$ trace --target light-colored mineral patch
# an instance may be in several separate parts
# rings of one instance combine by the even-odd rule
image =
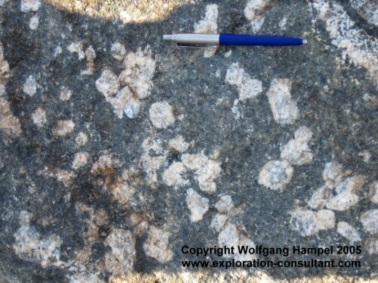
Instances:
[[[328,163],[326,163],[325,168],[323,172],[323,178],[326,183],[326,186],[331,188],[336,185],[342,182],[346,176],[350,174],[352,172],[348,171],[344,171],[343,166],[338,163],[334,161]]]
[[[52,57],[55,57],[59,55],[60,54],[62,54],[62,50],[63,51],[61,47],[62,46],[57,46],[54,50],[52,55],[54,56]]]
[[[124,58],[126,54],[126,50],[125,45],[119,42],[116,42],[111,45],[111,53],[114,58],[120,61],[122,61]]]
[[[238,106],[239,101],[240,100],[236,99],[233,104],[233,108],[232,106],[231,110],[234,115],[235,119],[239,120],[241,115],[240,110]]]
[[[370,183],[370,188],[369,195],[371,202],[378,204],[378,182],[376,181],[374,181],[371,185]]]
[[[211,159],[202,152],[198,154],[183,154],[181,157],[181,161],[176,161],[171,164],[168,168],[164,170],[162,177],[164,183],[168,186],[173,187],[176,189],[180,187],[186,186],[190,184],[188,178],[189,174],[194,173],[194,178],[198,183],[200,189],[205,192],[211,193],[216,191],[216,185],[214,181],[219,175],[221,171],[220,163],[212,159]],[[179,147],[182,149],[182,143]],[[184,141],[182,140],[180,143]]]
[[[249,0],[244,10],[245,17],[249,20],[252,27],[253,31],[259,31],[264,21],[264,14],[267,7],[270,1],[271,0]]]
[[[278,190],[282,191],[290,181],[292,177],[293,173],[293,169],[289,163],[285,160],[280,161],[274,160],[276,161],[270,161],[266,163],[260,172],[258,180],[258,183],[264,186],[273,190]]]
[[[231,196],[227,195],[222,195],[218,201],[215,205],[215,208],[219,211],[213,218],[210,227],[219,233],[218,238],[218,245],[221,246],[233,247],[236,251],[235,254],[226,254],[222,256],[229,258],[233,258],[236,260],[251,260],[255,259],[255,255],[247,254],[239,254],[237,251],[237,246],[246,246],[253,247],[254,245],[253,241],[249,237],[247,232],[244,226],[239,223],[234,221],[234,217],[241,213],[241,209],[235,209],[233,203]]]
[[[141,105],[139,98],[135,97],[136,96],[131,96],[127,101],[125,104],[124,109],[124,113],[125,113],[127,117],[131,118],[131,119],[136,117],[138,115],[140,107],[140,103]]]
[[[158,228],[154,226],[149,226],[148,237],[146,241],[143,246],[143,248],[147,256],[153,257],[161,263],[165,263],[171,260],[173,256],[173,252],[169,249],[168,244],[169,246],[169,241],[170,233]]]
[[[239,246],[239,234],[236,225],[232,224],[227,224],[221,231],[219,234],[218,241],[219,246],[223,246],[232,247],[237,248],[235,247]],[[233,257],[230,255],[225,255],[225,257]]]
[[[225,59],[226,58],[229,58],[232,54],[232,50],[230,50],[224,54]],[[220,73],[219,75],[215,75],[218,77],[220,77]],[[217,72],[220,72],[218,69]]]
[[[39,24],[39,17],[36,15],[35,15],[30,19],[29,26],[31,30],[36,30]]]
[[[149,137],[143,141],[142,146],[144,152],[149,153],[149,151],[154,151],[152,152],[156,155],[162,155],[164,152],[164,144],[162,140],[162,139],[159,138],[154,136],[151,136]]]
[[[27,261],[40,263],[43,268],[44,268],[50,265],[57,266],[63,265],[60,259],[61,250],[60,249],[61,244],[63,243],[59,236],[52,234],[42,236],[36,229],[35,227],[30,225],[30,219],[31,215],[25,211],[20,212],[20,221],[22,224],[20,228],[18,229],[14,235],[15,241],[13,248],[16,254],[22,259]]]
[[[66,274],[66,276],[70,281],[68,282],[73,283],[84,283],[88,282],[95,283],[100,283],[104,282],[95,274],[86,272],[80,272],[80,271],[75,274],[71,275],[72,274]]]
[[[299,207],[292,211],[291,212],[291,218],[290,222],[292,230],[298,231],[301,236],[311,236],[315,234],[320,230],[324,230],[333,229],[335,226],[335,215],[333,211],[329,210],[320,210],[316,212]]]
[[[24,84],[23,85],[23,91],[29,95],[30,96],[34,96],[35,92],[36,94],[37,86],[38,86],[36,81],[32,75],[30,75],[26,80]]]
[[[81,167],[82,167],[87,164],[89,156],[89,153],[87,152],[78,152],[77,154],[76,152],[74,159],[72,163],[72,168],[75,170]]]
[[[365,181],[365,177],[361,175],[355,175],[357,176],[350,177],[335,187],[334,188],[336,195],[332,197],[327,201],[326,206],[329,209],[340,211],[344,211],[349,209],[353,206],[358,203],[360,199],[357,194],[361,189]]]
[[[36,12],[39,8],[41,4],[40,0],[21,0],[21,11],[24,12],[29,12],[31,11]]]
[[[295,139],[290,140],[286,145],[281,148],[281,158],[286,160],[292,165],[302,165],[311,163],[313,156],[312,152],[308,145],[308,143],[312,136],[311,130],[304,126],[301,126],[295,133]]]
[[[76,136],[75,140],[76,144],[78,147],[83,146],[87,143],[88,139],[87,135],[82,132],[81,132]]]
[[[40,107],[39,107],[32,113],[32,117],[33,123],[39,127],[43,127],[46,123],[47,122],[46,113],[44,109]]]
[[[114,112],[118,118],[122,118],[124,113],[125,114],[130,118],[134,118],[138,115],[140,106],[140,102],[139,98],[135,96],[128,86],[126,86],[120,90],[116,95],[115,97],[106,97],[106,101],[110,103],[113,107]]]
[[[218,10],[218,6],[215,4],[211,4],[206,6],[206,14],[204,19],[199,21],[198,23],[194,24],[194,27],[195,33],[216,33],[217,29]]]
[[[215,229],[219,233],[225,226],[229,221],[235,213],[235,211],[233,203],[231,196],[227,195],[222,195],[218,201],[215,205],[215,209],[216,208],[218,212],[213,218],[211,224],[211,228]],[[237,211],[236,214],[238,214]]]
[[[218,232],[220,232],[223,228],[227,221],[229,217],[227,215],[218,213],[213,217],[210,227]]]
[[[158,178],[157,171],[161,166],[166,159],[167,155],[167,153],[162,154],[164,155],[154,156],[150,156],[150,155],[146,153],[141,156],[140,161],[139,161],[143,171],[146,173],[146,179],[147,183],[150,187],[151,188],[156,188],[156,185],[158,181]]]
[[[149,112],[149,116],[152,123],[156,128],[163,129],[167,128],[175,122],[175,120],[172,107],[169,105],[167,101],[163,101],[161,102],[157,102],[151,105]]]
[[[50,178],[54,178],[58,181],[62,182],[63,183],[65,187],[70,187],[70,186],[72,183],[74,178],[76,178],[76,174],[72,172],[69,172],[65,170],[57,168],[49,168],[45,167],[44,169],[39,171],[38,174]]]
[[[237,87],[239,94],[239,100],[243,101],[247,99],[255,97],[262,92],[262,82],[256,79],[252,79],[244,70],[244,69],[239,66],[239,63],[233,63],[228,67],[226,75],[226,79],[225,77],[226,82]]]
[[[113,229],[104,242],[104,245],[110,247],[112,251],[105,255],[105,268],[108,272],[112,273],[112,279],[117,278],[130,274],[134,269],[134,261],[136,257],[135,240],[131,232],[126,230],[120,229]]]
[[[330,188],[326,186],[321,186],[323,187],[318,188],[313,194],[311,198],[308,202],[308,204],[311,208],[316,209],[323,209],[326,204],[329,198],[330,199],[332,195],[332,188]]]
[[[102,73],[99,79],[97,79],[95,84],[97,89],[104,95],[106,99],[111,98],[117,93],[119,89],[119,85],[118,78],[111,70],[105,69]]]
[[[318,225],[318,229],[320,230],[324,230],[333,229],[335,226],[335,215],[333,211],[325,209],[323,209],[316,212],[316,217]]]
[[[87,60],[87,69],[83,71],[80,72],[81,75],[92,75],[94,71],[94,61],[96,57],[96,53],[93,47],[91,46],[89,46],[85,51],[85,53],[84,53]]]
[[[291,81],[288,79],[274,79],[271,83],[270,88],[266,94],[268,97],[269,102],[273,115],[275,121],[281,125],[292,124],[298,119],[299,115],[299,111],[296,103],[291,97]]]
[[[117,117],[122,118],[124,113],[128,118],[134,118],[138,115],[141,105],[141,100],[149,96],[153,85],[152,79],[155,72],[156,63],[152,56],[151,50],[148,45],[143,51],[140,47],[135,53],[130,53],[126,55],[126,51],[123,45],[117,42],[112,45],[111,50],[113,56],[120,60],[124,59],[123,65],[124,69],[118,77],[110,70],[104,70],[98,80],[97,78],[96,85],[97,89],[105,96],[107,102],[111,104]],[[91,65],[93,70],[93,63],[92,61]]]
[[[142,147],[144,151],[139,161],[139,165],[142,169],[146,176],[147,185],[152,189],[156,188],[158,182],[158,178],[157,171],[161,166],[166,159],[168,155],[168,150],[164,150],[162,140],[153,136],[151,136],[142,143]],[[152,150],[153,156],[149,154]]]
[[[9,76],[9,65],[7,61],[5,60],[4,59],[4,53],[3,46],[0,42],[0,83],[2,84],[1,91],[1,97],[5,92],[5,87],[3,84],[5,83]]]
[[[5,84],[9,76],[9,67],[8,63],[4,59],[4,53],[3,46],[0,42],[0,130],[3,134],[5,136],[9,138],[14,138],[20,135],[22,131],[20,121],[15,117],[14,117],[10,107],[10,103],[6,100],[1,97],[6,93],[5,87],[4,83]]]
[[[370,160],[372,156],[372,154],[367,150],[365,150],[361,152],[358,155],[363,157],[364,162],[368,163]]]
[[[189,143],[185,142],[184,138],[182,136],[178,136],[169,141],[169,147],[174,150],[181,153],[185,152],[189,147]]]
[[[315,234],[318,232],[318,228],[316,216],[316,213],[312,211],[304,209],[305,208],[298,208],[291,212],[291,221],[290,219],[291,227],[292,229],[299,232],[301,236],[310,236]]]
[[[0,0],[0,7],[1,7],[10,0]]]
[[[10,104],[6,99],[0,98],[0,130],[3,134],[4,135],[10,138],[14,138],[18,137],[21,133],[22,132],[21,125],[18,118],[14,117],[12,111],[11,113]]]
[[[54,130],[53,134],[56,136],[64,136],[73,132],[75,125],[75,123],[71,120],[59,120],[57,123],[57,125]]]
[[[375,2],[377,1],[365,0],[350,0],[352,7],[357,9],[358,13],[363,17],[370,23],[374,25],[378,26],[378,3]]]
[[[366,232],[370,233],[371,234],[378,234],[378,209],[375,209],[367,211],[361,215],[360,220]]]
[[[133,233],[137,236],[141,236],[145,234],[148,230],[149,225],[148,222],[146,218],[136,213],[133,213],[129,218],[129,219],[133,226],[135,226]]]
[[[183,174],[187,171],[185,167],[182,162],[174,162],[163,172],[162,176],[163,182],[168,186],[177,188],[183,186],[188,185],[190,181],[183,179]]]
[[[59,98],[63,101],[67,101],[71,98],[72,94],[71,90],[64,86],[62,88],[61,86]]]
[[[378,59],[376,51],[378,48],[378,40],[371,36],[367,35],[365,31],[355,28],[355,24],[340,4],[334,3],[330,4],[328,1],[322,0],[317,0],[312,3],[313,10],[317,12],[317,19],[324,21],[326,25],[326,29],[328,32],[331,39],[331,43],[339,48],[345,61],[347,57],[356,65],[366,69],[368,74],[378,87]],[[374,4],[376,12],[377,4]]]
[[[188,170],[195,171],[195,178],[198,182],[200,189],[205,192],[211,193],[216,191],[216,185],[214,181],[219,175],[221,171],[220,163],[207,157],[202,151],[200,154],[183,154],[181,160],[184,165]]]
[[[136,168],[132,168],[128,170],[124,170],[121,176],[117,176],[115,181],[110,182],[106,182],[105,187],[110,193],[112,200],[117,202],[122,205],[127,205],[129,201],[136,191],[136,187],[142,183],[142,179],[139,175],[139,170],[135,169]]]
[[[229,212],[230,212],[230,210],[234,208],[233,202],[231,196],[227,195],[224,195],[220,197],[219,201],[215,204],[215,208],[217,209],[219,213],[225,214]]]
[[[209,201],[207,198],[203,197],[196,192],[196,191],[191,188],[190,187],[187,191],[187,193],[186,202],[191,214],[190,216],[191,222],[197,222],[203,219],[204,214],[208,211],[209,207]]]
[[[369,254],[378,254],[378,240],[377,236],[375,236],[368,239],[365,244],[366,250],[367,250]]]
[[[280,22],[279,25],[279,26],[283,31],[286,27],[287,22],[287,18],[285,15]]]
[[[225,246],[232,247],[236,250],[235,254],[224,254],[223,257],[228,258],[235,258],[235,260],[245,261],[246,260],[253,260],[256,258],[255,255],[247,253],[248,254],[239,254],[237,251],[237,246],[244,246],[255,247],[255,244],[248,238],[247,233],[243,225],[236,225],[228,222],[220,232],[218,238],[218,245],[222,247]]]
[[[83,44],[80,40],[80,42],[72,42],[67,48],[68,51],[72,53],[78,53],[78,59],[81,60],[85,58],[85,52],[83,50]]]
[[[115,154],[106,152],[98,158],[98,159],[92,166],[91,170],[91,174],[95,176],[99,175],[106,176],[114,174],[115,170],[120,167],[120,163],[118,159],[116,158]]]
[[[361,241],[360,235],[359,234],[357,230],[352,226],[346,222],[339,222],[337,228],[337,232],[344,237],[349,240],[352,245],[354,242]]]
[[[199,22],[194,24],[194,33],[202,33],[217,34],[217,32],[218,6],[215,4],[210,4],[206,6],[206,14],[204,19],[199,21]],[[205,49],[204,56],[206,58],[208,58],[214,55],[216,51],[216,48],[210,47],[209,47]]]
[[[122,86],[127,85],[140,99],[144,99],[149,95],[153,85],[152,79],[155,72],[156,63],[152,57],[152,53],[148,45],[144,50],[138,49],[135,53],[131,53],[127,54],[124,60],[123,65],[125,69],[119,76],[119,81]]]
[[[314,209],[321,209],[316,214],[312,211],[299,208],[292,213],[292,226],[294,230],[300,231],[302,236],[307,236],[315,234],[320,229],[331,229],[335,224],[334,213],[330,210],[342,211],[346,211],[358,203],[360,199],[358,195],[365,182],[365,176],[359,175],[348,177],[352,172],[348,170],[345,171],[341,165],[334,161],[325,164],[325,168],[323,172],[324,185],[316,190],[308,202],[309,206]],[[337,228],[337,232],[346,238],[352,243],[361,240],[359,235],[355,228],[345,222],[340,222]],[[366,224],[366,227],[372,227],[371,217],[366,213],[361,218],[361,222]],[[326,223],[329,218],[329,224]],[[325,207],[329,210],[322,209]]]
[[[6,92],[4,84],[0,84],[0,97],[4,96]],[[0,80],[1,82],[1,78]]]

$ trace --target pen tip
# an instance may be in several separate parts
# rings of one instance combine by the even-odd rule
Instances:
[[[307,44],[308,42],[306,39],[302,39],[302,44]]]
[[[163,40],[168,41],[172,41],[172,35],[163,35]]]

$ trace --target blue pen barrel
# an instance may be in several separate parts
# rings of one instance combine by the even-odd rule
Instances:
[[[219,41],[219,45],[233,45],[256,46],[283,46],[302,45],[304,41],[300,38],[287,37],[275,36],[253,35],[248,35],[226,34],[220,34]]]

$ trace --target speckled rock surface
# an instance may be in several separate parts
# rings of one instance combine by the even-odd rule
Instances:
[[[352,0],[276,1],[268,0],[204,1],[198,0],[110,1],[0,0],[0,282],[327,282],[359,282],[376,280],[378,247],[378,35],[377,6],[374,1]],[[220,47],[216,49],[179,49],[162,39],[163,34],[172,32],[245,33],[283,35],[307,38],[308,45],[282,48],[258,47]],[[182,260],[293,261],[312,260],[359,261],[362,266],[353,268],[301,268],[287,267],[183,268]],[[261,254],[196,256],[182,253],[182,247],[262,246],[272,248],[300,246],[307,248],[334,247],[334,255],[313,256],[292,254],[265,256]],[[336,254],[337,246],[361,246],[361,253]]]

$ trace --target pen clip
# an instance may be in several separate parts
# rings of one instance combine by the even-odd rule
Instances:
[[[187,44],[177,43],[177,47],[180,48],[216,48],[220,45],[210,44]]]

